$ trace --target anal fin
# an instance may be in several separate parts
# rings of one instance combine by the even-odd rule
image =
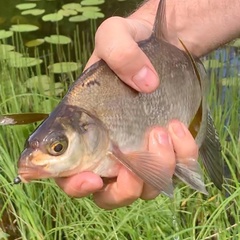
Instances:
[[[187,164],[187,165],[180,162],[179,160],[178,163],[176,165],[175,171],[174,175],[175,175],[181,180],[192,188],[204,194],[208,195],[208,193],[205,187],[205,184],[204,184],[200,166],[197,160],[193,159],[188,159]],[[186,162],[186,161],[187,160],[183,161]]]

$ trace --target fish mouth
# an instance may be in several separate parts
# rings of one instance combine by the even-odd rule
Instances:
[[[23,183],[27,183],[33,180],[35,180],[44,178],[48,178],[52,175],[49,172],[44,169],[47,166],[45,165],[38,166],[31,163],[31,164],[25,161],[20,161],[18,167],[18,177],[20,178]]]

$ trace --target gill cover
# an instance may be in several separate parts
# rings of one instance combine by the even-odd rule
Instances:
[[[24,173],[27,178],[23,176],[24,180],[35,179],[31,174],[37,168],[43,172],[44,172],[44,177],[37,173],[37,178],[55,177],[60,176],[65,176],[79,172],[84,170],[88,170],[93,163],[92,160],[100,155],[103,149],[106,150],[109,144],[108,137],[108,133],[100,120],[85,110],[77,107],[63,104],[60,105],[36,130],[28,139],[25,150],[21,154],[18,165],[19,167],[19,178]],[[31,165],[31,168],[26,167]],[[24,169],[28,171],[28,174]]]

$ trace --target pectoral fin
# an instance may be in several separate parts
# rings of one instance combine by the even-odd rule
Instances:
[[[168,196],[172,197],[173,193],[172,176],[165,163],[162,162],[158,155],[147,152],[134,152],[126,154],[121,152],[118,147],[114,146],[112,153],[121,163],[138,176],[145,182],[149,184],[154,187]]]
[[[203,161],[203,163],[210,177],[213,182],[220,190],[222,189],[223,179],[223,161],[221,151],[221,146],[219,140],[218,135],[214,126],[213,121],[208,111],[206,136],[200,148],[200,154]]]
[[[181,180],[185,183],[187,184],[194,189],[204,194],[208,195],[208,193],[206,189],[205,190],[205,185],[203,181],[203,178],[201,173],[201,169],[197,160],[193,159],[188,159],[188,161],[185,160],[184,162],[187,162],[187,165],[180,162],[179,160],[178,163],[177,162],[176,167],[174,175],[175,175]]]

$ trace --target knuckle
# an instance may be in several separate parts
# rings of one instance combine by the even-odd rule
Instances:
[[[115,71],[121,71],[124,66],[128,66],[132,61],[136,55],[136,53],[139,54],[139,49],[138,44],[134,41],[129,32],[129,25],[126,20],[120,17],[111,17],[103,22],[99,27],[96,33],[95,38],[95,49],[99,57],[106,61],[111,68]],[[124,34],[124,32],[128,33],[130,34]]]
[[[111,64],[112,68],[116,71],[120,71],[123,67],[127,66],[132,62],[131,59],[133,59],[136,51],[137,51],[137,45],[138,44],[134,43],[132,44],[123,50],[123,49],[117,46],[113,46],[108,53],[107,58],[107,59]]]

